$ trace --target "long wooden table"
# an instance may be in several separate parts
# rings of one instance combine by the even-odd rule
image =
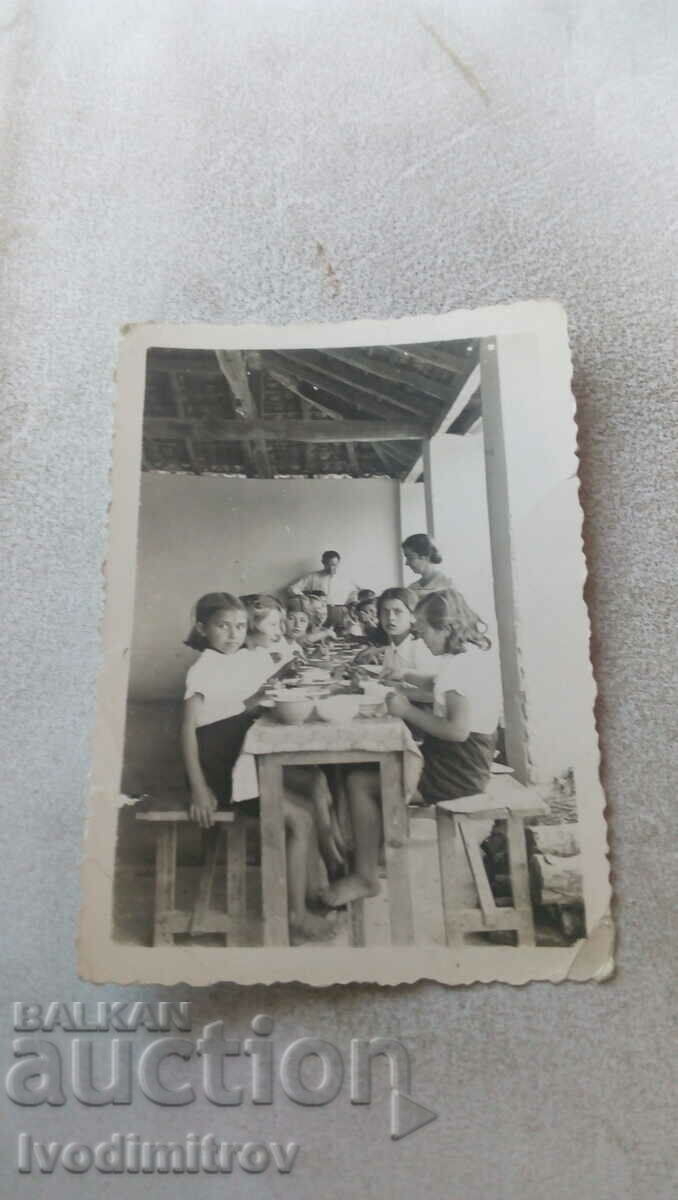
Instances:
[[[416,784],[420,761],[420,755],[404,722],[395,717],[359,718],[345,723],[329,724],[316,719],[297,726],[284,725],[265,715],[249,730],[243,750],[256,755],[260,789],[264,939],[266,945],[284,946],[289,944],[285,834],[283,816],[283,768],[289,765],[361,764],[374,763],[380,767],[382,808],[392,944],[408,944],[414,941],[413,919],[407,856],[408,824],[406,806],[407,796]]]

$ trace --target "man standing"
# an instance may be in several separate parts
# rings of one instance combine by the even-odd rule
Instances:
[[[346,605],[356,598],[359,589],[357,584],[339,569],[341,557],[336,550],[325,550],[321,556],[322,570],[304,576],[292,583],[288,588],[291,595],[301,595],[308,592],[323,592],[327,599],[328,609],[328,624],[334,625],[341,621]]]

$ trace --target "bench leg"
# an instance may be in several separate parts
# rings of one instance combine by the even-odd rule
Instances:
[[[155,908],[154,919],[154,945],[174,945],[174,937],[170,927],[170,921],[175,909],[177,830],[177,825],[173,821],[159,824],[156,846]]]
[[[192,935],[199,935],[205,932],[210,910],[210,902],[215,874],[218,849],[223,840],[223,830],[218,826],[214,826],[204,832],[205,858],[199,880],[196,899],[192,913],[188,933]]]
[[[527,851],[526,832],[523,818],[509,814],[507,821],[507,830],[511,884],[516,918],[516,925],[519,945],[534,946],[536,942],[533,911],[530,892],[529,869]]]
[[[229,922],[227,937],[227,946],[240,946],[245,944],[246,888],[246,821],[236,818],[234,823],[228,828],[226,850],[226,877],[227,911]]]
[[[459,875],[455,869],[457,854],[457,830],[455,816],[438,807],[436,814],[437,834],[444,927],[446,944],[451,947],[461,947],[464,943],[464,931],[459,919],[460,912],[467,907],[466,900]]]

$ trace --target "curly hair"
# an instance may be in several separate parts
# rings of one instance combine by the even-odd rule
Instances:
[[[198,629],[198,625],[204,625],[218,612],[223,610],[247,612],[245,606],[237,596],[223,592],[216,592],[203,595],[197,602],[194,610],[192,627],[184,643],[192,649],[202,651],[208,648],[209,643],[205,637]]]
[[[247,597],[245,605],[248,618],[248,634],[253,634],[256,630],[259,621],[275,611],[281,615],[281,630],[283,626],[284,610],[282,603],[274,596],[269,594],[255,594]]]
[[[482,650],[490,650],[492,643],[487,634],[487,625],[478,614],[473,611],[460,593],[451,588],[440,592],[434,592],[421,599],[416,608],[416,614],[422,614],[429,625],[434,629],[447,631],[446,653],[456,654],[464,652],[469,642]]]

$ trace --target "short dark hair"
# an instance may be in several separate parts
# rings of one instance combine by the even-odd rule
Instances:
[[[372,595],[361,600],[356,604],[356,611],[359,612],[372,605],[378,608],[378,601],[376,595]]]
[[[413,614],[420,598],[415,592],[408,588],[402,587],[392,587],[384,590],[378,598],[378,609],[380,616],[384,602],[388,600],[400,600],[408,609]]]
[[[192,627],[184,643],[192,649],[202,651],[208,648],[209,643],[203,634],[198,630],[197,626],[206,624],[214,614],[222,610],[246,612],[245,606],[238,597],[233,594],[222,592],[204,594],[196,603],[194,613]]]
[[[373,599],[377,596],[374,590],[365,588],[358,591],[357,598],[357,602]]]
[[[341,561],[341,555],[335,550],[325,550],[322,555],[321,560],[322,564],[326,565],[330,558],[335,558]]]
[[[412,535],[405,539],[402,544],[402,550],[405,552],[410,551],[418,556],[430,560],[433,564],[438,564],[442,562],[442,557],[434,543],[427,534],[420,533]]]
[[[310,599],[321,599],[327,604],[327,596],[325,592],[317,590],[309,590],[304,592],[304,596]]]

